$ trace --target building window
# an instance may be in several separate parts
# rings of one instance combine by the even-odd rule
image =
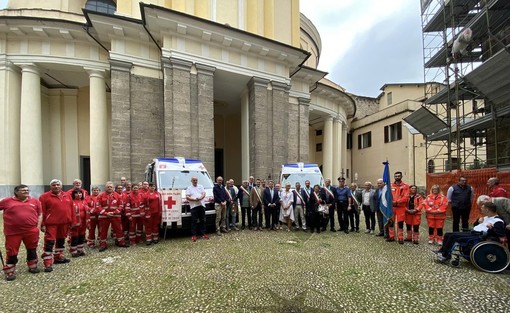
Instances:
[[[347,139],[346,146],[347,144],[347,149],[352,149],[352,133],[347,133]]]
[[[316,136],[322,136],[323,132],[322,129],[318,129],[317,131],[316,129]]]
[[[350,173],[349,169],[346,169],[346,178],[349,179],[350,178],[349,175],[350,177]]]
[[[386,143],[395,141],[403,139],[402,138],[402,122],[398,122],[384,127],[384,142]]]
[[[115,14],[116,8],[116,4],[111,0],[88,0],[86,4],[85,9],[101,13],[111,14]]]
[[[445,160],[445,171],[451,171],[457,169],[459,169],[459,160],[456,158],[451,158],[452,164],[453,165],[450,165],[449,160]]]
[[[322,143],[317,143],[316,146],[316,152],[321,152],[322,150]]]
[[[387,105],[391,105],[392,103],[392,92],[388,92],[387,95]]]
[[[428,161],[427,168],[427,172],[430,173],[434,173],[435,171],[435,166],[434,159],[433,161],[432,159]]]
[[[366,148],[371,147],[371,132],[366,132],[368,133],[359,134],[358,137],[358,149],[362,149]]]

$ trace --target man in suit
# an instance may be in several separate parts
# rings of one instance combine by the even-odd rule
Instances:
[[[280,201],[279,195],[279,191],[274,187],[274,182],[269,179],[268,186],[264,191],[264,195],[263,199],[264,203],[265,211],[266,228],[269,230],[276,230],[276,226],[275,222],[274,215],[277,214],[277,209],[278,209],[277,205]]]
[[[294,205],[294,212],[295,224],[297,231],[299,228],[299,218],[301,221],[302,229],[307,233],[307,224],[304,212],[306,211],[309,196],[301,186],[299,182],[296,182],[295,186],[295,190],[293,191],[294,197],[293,201]]]
[[[262,230],[261,225],[262,227],[262,221],[260,212],[263,206],[262,198],[264,189],[261,186],[261,180],[257,178],[256,182],[256,186],[251,189],[250,194],[250,204],[252,212],[252,226],[254,230]],[[258,216],[258,221],[257,219]]]
[[[228,197],[227,192],[223,183],[223,177],[218,176],[214,185],[213,190],[214,199],[216,215],[216,232],[218,236],[220,236],[224,233],[228,232],[226,228],[226,213],[228,202]]]
[[[333,233],[335,230],[334,226],[334,222],[335,204],[336,192],[335,188],[331,185],[331,180],[329,179],[325,179],[325,186],[322,187],[321,192],[326,200],[326,203],[328,207],[328,212],[330,225],[330,229]],[[326,231],[326,230],[328,223],[328,218],[324,218],[323,224],[322,231]]]
[[[241,229],[245,229],[246,225],[245,221],[247,216],[248,224],[248,228],[251,229],[252,227],[251,209],[250,204],[250,194],[252,187],[249,186],[249,184],[248,180],[243,180],[242,185],[241,187],[240,185],[239,191],[237,196],[239,200],[239,203],[241,207],[242,216],[241,221]]]

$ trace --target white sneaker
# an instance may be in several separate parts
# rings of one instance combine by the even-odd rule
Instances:
[[[370,234],[374,234],[374,231],[372,230],[370,230]]]
[[[428,240],[428,244],[433,244],[433,240]]]
[[[367,234],[371,232],[370,230],[366,230],[365,233]]]
[[[437,260],[442,263],[446,261],[448,259],[441,254],[443,253],[438,253],[437,256]]]

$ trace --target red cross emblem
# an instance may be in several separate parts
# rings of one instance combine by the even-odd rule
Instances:
[[[169,196],[165,202],[164,200],[164,204],[168,207],[166,208],[171,209],[174,204],[175,206],[176,202],[170,195],[170,198]]]

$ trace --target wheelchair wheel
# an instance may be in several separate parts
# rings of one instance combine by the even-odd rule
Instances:
[[[502,245],[498,243],[489,241],[485,241],[477,244],[473,247],[470,253],[470,258],[475,267],[482,271],[493,273],[497,273],[502,271],[506,269],[510,263],[510,255],[507,249]]]

